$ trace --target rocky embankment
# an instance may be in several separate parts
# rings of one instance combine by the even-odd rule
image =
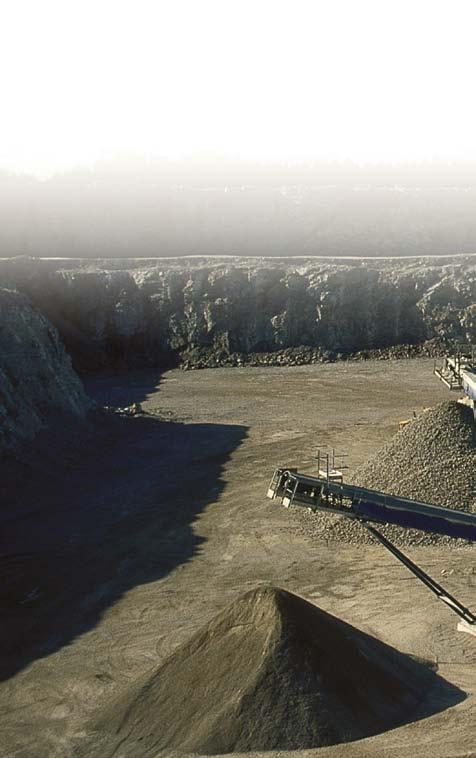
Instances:
[[[150,259],[108,260],[0,259],[0,284],[24,292],[35,306],[56,326],[78,371],[88,371],[114,366],[169,365],[174,362],[188,368],[251,364],[286,365],[334,360],[351,355],[363,358],[439,353],[446,341],[476,341],[476,257],[362,260],[286,259]]]
[[[76,422],[85,418],[89,404],[81,383],[71,366],[71,359],[67,354],[56,330],[48,320],[32,306],[24,294],[0,288],[0,457],[6,453],[14,451],[25,442],[33,440],[39,432],[58,419]]]

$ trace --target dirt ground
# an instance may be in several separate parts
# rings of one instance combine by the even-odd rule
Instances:
[[[87,382],[87,390],[101,403],[120,406],[138,400],[149,415],[120,421],[105,419],[102,430],[89,435],[87,443],[42,479],[36,469],[20,491],[21,507],[2,526],[2,564],[8,568],[9,585],[2,601],[3,639],[0,661],[1,756],[23,758],[121,755],[120,747],[95,749],[86,732],[88,719],[138,676],[159,665],[166,656],[234,598],[248,589],[270,582],[302,596],[345,621],[401,650],[438,664],[438,674],[468,694],[465,700],[432,716],[365,740],[298,754],[317,758],[371,756],[476,756],[476,638],[456,632],[457,617],[380,547],[317,543],[306,534],[305,519],[318,517],[301,510],[287,510],[264,498],[273,467],[284,464],[313,472],[316,445],[330,445],[345,453],[351,471],[395,433],[399,422],[414,411],[448,398],[447,390],[433,378],[431,360],[330,364],[290,368],[247,368],[105,376]],[[476,554],[474,549],[414,548],[409,555],[471,609],[476,610]]]

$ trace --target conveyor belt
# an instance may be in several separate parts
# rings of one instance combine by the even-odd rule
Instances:
[[[282,494],[292,502],[320,510],[329,510],[338,511],[340,515],[361,519],[380,524],[392,524],[406,528],[413,528],[428,532],[476,541],[476,514],[420,502],[349,484],[337,483],[284,469],[279,469],[280,483],[276,482],[277,489],[274,495]]]
[[[292,469],[278,468],[274,473],[268,489],[268,497],[272,498],[281,497],[284,506],[303,505],[315,511],[322,511],[357,520],[388,550],[442,601],[461,618],[457,629],[476,636],[476,616],[405,555],[370,523],[391,524],[406,528],[414,528],[429,532],[476,541],[476,514],[453,510],[368,489],[301,474]]]

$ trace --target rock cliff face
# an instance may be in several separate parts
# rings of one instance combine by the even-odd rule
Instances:
[[[84,418],[89,404],[80,381],[72,369],[70,357],[66,353],[56,329],[34,308],[23,294],[0,288],[0,455],[16,448],[22,443],[32,439],[55,418],[67,416],[76,420]]]
[[[400,259],[373,261],[233,259],[106,260],[102,261],[13,259],[0,261],[0,282],[5,286],[14,286],[27,294],[38,309],[57,327],[78,370],[91,370],[112,365],[164,364],[182,352],[204,349],[221,356],[259,351],[272,351],[303,345],[343,353],[421,342],[433,338],[476,342],[476,259],[470,256],[451,259]]]

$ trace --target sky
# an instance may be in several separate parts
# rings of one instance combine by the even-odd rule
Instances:
[[[175,158],[207,156],[264,161],[349,160],[365,162],[438,159],[457,160],[476,159],[476,112],[474,95],[476,3],[468,0],[211,0],[4,0],[0,1],[0,169],[44,177],[105,158],[134,155]]]

